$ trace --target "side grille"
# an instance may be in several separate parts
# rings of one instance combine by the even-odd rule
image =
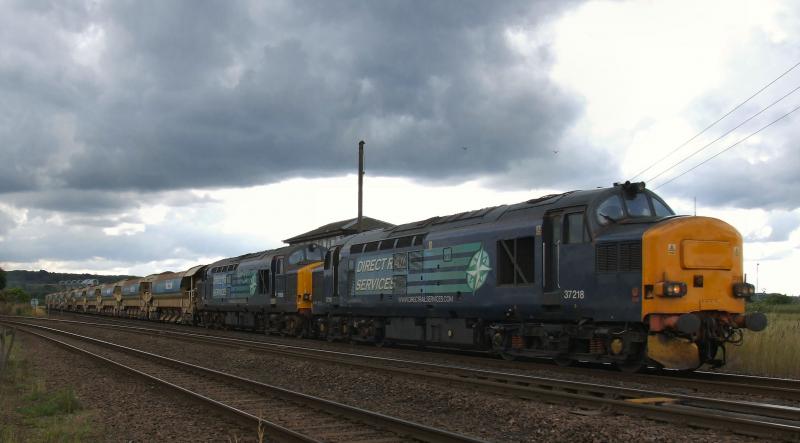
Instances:
[[[596,272],[628,272],[641,270],[642,254],[642,248],[641,241],[635,240],[630,241],[599,243],[596,248]]]
[[[598,244],[596,250],[596,268],[597,272],[613,272],[617,270],[618,256],[618,243],[604,243],[602,244]]]
[[[626,271],[640,271],[642,262],[642,246],[641,241],[627,241],[619,243],[619,271],[625,272]]]

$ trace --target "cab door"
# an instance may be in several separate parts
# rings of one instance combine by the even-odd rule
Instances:
[[[544,274],[543,284],[545,293],[554,293],[559,291],[560,287],[560,250],[562,237],[561,233],[562,223],[562,212],[550,212],[545,216],[543,230],[543,276]]]
[[[560,299],[560,303],[573,308],[578,308],[586,298],[594,271],[594,255],[590,235],[587,228],[585,209],[581,207],[561,210],[548,213],[545,218],[544,225],[544,253],[545,257],[544,286],[545,293],[550,294],[553,300],[556,293]]]
[[[340,246],[336,246],[327,252],[324,267],[324,290],[325,302],[338,304],[339,290],[339,276]]]
[[[285,294],[286,279],[285,272],[285,260],[283,256],[278,256],[273,258],[271,267],[272,283],[272,305],[279,299],[283,299]]]

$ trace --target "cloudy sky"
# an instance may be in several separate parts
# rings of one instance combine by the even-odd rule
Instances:
[[[367,140],[366,214],[395,223],[527,199],[547,192],[592,188],[631,178],[661,158],[671,155],[640,175],[680,213],[693,213],[719,217],[735,225],[745,237],[746,269],[753,282],[758,262],[761,289],[799,294],[800,285],[790,277],[800,266],[800,110],[727,150],[732,145],[800,105],[800,67],[794,69],[690,143],[678,147],[800,61],[800,6],[795,2],[569,2],[218,1],[0,1],[0,266],[9,269],[146,274],[281,245],[282,239],[356,213],[356,156],[358,139]]]

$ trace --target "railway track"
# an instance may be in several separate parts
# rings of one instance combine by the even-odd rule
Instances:
[[[452,443],[459,442],[479,442],[480,440],[312,396],[151,353],[82,335],[34,324],[18,322],[7,322],[25,332],[59,345],[69,350],[92,358],[116,369],[125,371],[181,393],[233,416],[256,430],[278,441],[297,442],[347,442],[382,443],[411,441]],[[67,339],[57,339],[53,335],[63,336]]]
[[[614,370],[604,370],[594,366],[589,368],[583,367],[558,367],[559,374],[609,379],[616,383],[621,381],[647,385],[667,385],[671,388],[679,388],[697,393],[708,392],[758,396],[773,400],[784,400],[791,403],[800,403],[800,380],[760,377],[711,372],[672,373],[668,372],[627,374]],[[303,345],[286,344],[285,340],[274,341],[258,336],[258,340],[252,340],[202,332],[185,332],[187,328],[173,325],[139,326],[140,321],[112,319],[103,318],[103,322],[98,322],[98,316],[82,315],[94,319],[91,323],[99,327],[109,327],[134,328],[142,333],[152,334],[156,333],[175,334],[185,339],[204,340],[206,336],[211,340],[222,340],[218,343],[234,343],[251,346],[263,345],[267,349],[282,349],[324,353],[334,351]],[[540,369],[550,371],[555,369],[552,364],[527,361],[523,362],[508,362],[468,356],[461,359],[464,366],[476,366],[472,363],[479,362],[485,367],[487,362],[497,364],[492,366],[507,370],[518,370],[529,372],[533,369]],[[366,359],[379,357],[340,351],[340,355],[358,356]],[[48,320],[69,322],[74,320],[52,319]]]
[[[721,429],[754,436],[776,438],[792,441],[800,441],[800,408],[739,401],[732,401],[672,393],[524,375],[424,362],[372,356],[233,338],[124,325],[95,324],[62,320],[69,323],[119,330],[133,333],[174,338],[206,344],[236,347],[337,364],[342,364],[433,380],[447,384],[507,396],[564,404],[585,409],[585,413],[620,413],[704,428]]]

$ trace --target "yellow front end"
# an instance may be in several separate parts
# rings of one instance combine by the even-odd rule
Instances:
[[[742,237],[735,228],[720,220],[707,217],[681,217],[662,222],[647,230],[643,236],[642,253],[642,320],[649,326],[648,357],[666,367],[674,369],[694,369],[714,358],[718,348],[744,325],[745,298],[734,295],[734,285],[743,281]]]
[[[323,262],[314,262],[299,269],[297,276],[297,307],[299,312],[310,312],[312,308],[313,298],[313,284],[312,277],[314,269],[322,266]]]

